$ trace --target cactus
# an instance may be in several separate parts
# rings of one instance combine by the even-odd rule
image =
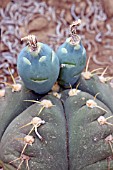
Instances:
[[[109,136],[113,133],[113,119],[112,112],[100,101],[94,98],[94,97],[87,93],[80,91],[76,94],[72,96],[68,97],[68,93],[67,92],[69,91],[65,91],[63,95],[64,97],[65,95],[67,96],[64,100],[64,104],[65,110],[67,116],[67,120],[69,141],[69,160],[70,170],[108,170],[109,166],[109,170],[113,170],[113,162],[112,158],[113,152],[112,146],[113,138]],[[111,158],[111,163],[107,160]],[[111,140],[111,143],[108,141]]]
[[[1,110],[0,115],[0,140],[5,130],[12,120],[17,116],[24,110],[33,103],[27,103],[23,101],[26,99],[35,99],[39,98],[40,100],[41,96],[37,95],[34,93],[30,91],[24,86],[22,82],[18,82],[20,83],[14,85],[15,88],[16,86],[16,85],[20,87],[21,87],[20,91],[15,91],[14,93],[14,87],[12,90],[11,88],[7,86],[4,90],[1,90],[4,92],[3,97],[0,98],[0,106]],[[9,85],[12,86],[13,88],[13,85]]]
[[[102,101],[105,105],[107,105],[110,110],[111,108],[112,114],[113,112],[113,89],[109,82],[113,77],[108,77],[104,76],[105,72],[106,72],[107,68],[102,72],[102,74],[98,76],[96,72],[95,72],[94,76],[93,74],[90,73],[92,72],[87,71],[87,68],[85,73],[84,71],[81,75],[80,79],[77,81],[80,83],[79,88],[81,90],[89,93],[93,95],[94,97],[98,92],[97,98]],[[95,69],[96,71],[100,69]],[[87,67],[88,69],[88,66]]]
[[[6,164],[1,161],[0,162],[0,169],[7,170],[17,170],[14,168],[10,165]]]
[[[79,80],[80,84],[79,89],[80,89],[93,95],[96,95],[94,94],[99,93],[97,97],[100,100],[105,104],[107,105],[110,110],[111,108],[112,114],[113,112],[113,92],[112,88],[109,83],[104,83],[100,82],[99,77],[96,75],[94,76],[89,80],[85,80],[84,77],[81,76]]]
[[[86,51],[82,44],[80,37],[76,34],[76,25],[77,27],[80,23],[80,20],[76,21],[71,25],[71,34],[72,34],[70,38],[67,38],[65,42],[59,47],[56,53],[59,59],[60,65],[61,66],[59,78],[58,77],[59,84],[67,88],[68,87],[73,86],[73,84],[77,81],[80,76],[80,74],[83,70],[86,64]]]
[[[35,103],[31,106],[14,119],[9,126],[5,132],[2,138],[0,146],[0,151],[3,155],[0,155],[1,160],[6,163],[7,166],[8,162],[10,166],[17,168],[21,162],[20,156],[24,155],[24,161],[26,157],[27,158],[29,159],[28,164],[29,168],[33,170],[40,169],[44,169],[48,170],[52,169],[56,170],[60,169],[65,170],[67,169],[67,161],[66,130],[66,126],[65,117],[63,112],[63,108],[61,102],[55,97],[51,95],[46,97],[45,98],[40,104]],[[32,127],[33,126],[29,126],[25,125],[27,124],[35,117],[40,117],[40,124],[39,126],[39,122],[37,126],[38,132],[35,131],[30,132]],[[29,145],[25,148],[24,149],[25,141],[20,139],[26,137],[26,135],[28,135],[33,135],[34,139],[32,145],[28,144]],[[42,109],[42,104],[45,99],[46,99],[45,107],[47,107],[39,114],[41,107]],[[26,161],[22,163],[21,169],[26,169]],[[52,105],[48,105],[48,109],[47,106],[47,101],[49,101],[48,104],[52,103]],[[13,162],[14,159],[18,159],[18,160]],[[36,134],[40,134],[41,138]],[[42,121],[42,126],[41,124]]]
[[[112,138],[113,130],[113,118],[111,110],[103,103],[90,94],[81,91],[77,89],[64,90],[61,94],[61,98],[58,98],[51,94],[46,96],[39,101],[31,100],[26,100],[25,102],[32,102],[36,103],[29,107],[25,110],[13,120],[7,128],[3,135],[0,145],[0,153],[1,151],[0,159],[5,163],[4,166],[12,166],[8,170],[15,168],[36,170],[38,168],[39,170],[44,169],[50,170],[48,169],[83,170],[87,170],[91,169],[96,170],[108,170],[109,165],[107,162],[108,159],[112,158],[113,151],[112,146],[113,136]],[[110,170],[113,168],[113,162],[111,159]]]
[[[98,77],[94,74],[100,74],[99,70],[101,70],[101,68],[89,72],[88,70],[89,58],[85,73],[81,73],[84,68],[86,60],[86,53],[79,36],[76,34],[75,27],[80,23],[79,20],[71,25],[72,37],[67,40],[58,50],[57,53],[60,60],[61,70],[58,80],[61,85],[65,87],[71,87],[71,90],[65,90],[59,86],[57,82],[55,83],[59,73],[59,61],[57,57],[50,47],[41,43],[37,43],[35,36],[30,36],[23,38],[28,40],[29,45],[22,50],[18,58],[18,71],[26,87],[33,90],[28,91],[24,86],[23,83],[17,85],[12,76],[13,81],[13,85],[6,83],[5,84],[10,86],[12,90],[8,88],[0,91],[0,104],[1,108],[0,119],[0,136],[1,139],[0,144],[0,166],[5,170],[51,170],[113,170],[113,105],[112,107],[113,100],[113,88],[105,82],[111,78],[105,78],[104,75],[107,69],[102,72],[101,76]],[[35,92],[41,94],[48,92],[49,90],[53,90],[47,94],[49,95],[39,95],[33,93]]]
[[[27,37],[22,38],[22,40],[28,40],[29,45],[23,48],[18,57],[17,64],[17,66],[18,72],[24,83],[27,88],[32,90],[36,92],[37,93],[42,94],[46,93],[51,90],[51,89],[53,85],[56,81],[58,77],[59,71],[59,62],[58,58],[55,53],[48,45],[38,42],[37,41],[36,37],[32,35],[30,35]]]

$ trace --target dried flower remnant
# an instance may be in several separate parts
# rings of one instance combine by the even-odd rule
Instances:
[[[70,25],[70,27],[71,37],[70,42],[72,45],[76,45],[79,44],[81,39],[80,36],[78,36],[76,32],[77,28],[81,23],[81,20],[79,19],[75,21]]]
[[[35,35],[29,35],[23,38],[21,38],[21,41],[27,41],[29,48],[30,46],[31,51],[33,51],[37,50],[37,39]]]
[[[100,125],[106,125],[104,124],[113,126],[113,124],[108,122],[107,120],[111,119],[112,117],[113,119],[113,116],[111,116],[107,118],[103,117],[105,116],[100,116],[97,120]]]
[[[29,124],[24,125],[21,127],[19,128],[23,128],[26,127],[30,125],[34,125],[33,126],[29,133],[27,134],[29,135],[33,132],[31,131],[35,131],[36,134],[40,140],[43,140],[42,136],[39,134],[37,128],[46,123],[45,122],[45,121],[38,117],[34,117],[31,121],[32,122],[27,123]]]

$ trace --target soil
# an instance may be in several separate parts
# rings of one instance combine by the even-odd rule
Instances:
[[[0,81],[4,81],[11,82],[10,74],[8,72],[8,67],[10,68],[13,75],[17,78],[16,62],[17,56],[20,51],[25,44],[20,41],[21,37],[23,37],[29,34],[33,34],[37,35],[39,41],[49,44],[55,51],[61,43],[62,44],[69,35],[69,25],[75,20],[79,18],[81,19],[82,23],[81,27],[78,27],[77,33],[81,35],[82,41],[86,49],[88,58],[91,57],[90,65],[89,66],[89,70],[93,70],[93,69],[102,67],[104,70],[108,65],[107,74],[109,76],[113,76],[113,16],[113,1],[111,0],[103,0],[101,5],[101,1],[93,0],[64,0],[58,1],[50,0],[40,1],[39,3],[44,3],[47,5],[40,4],[40,8],[33,14],[29,11],[33,4],[37,5],[38,2],[34,3],[34,0],[29,1],[25,0],[25,2],[22,0],[19,1],[15,0],[12,1],[8,0],[4,0],[2,4],[0,1],[0,6],[2,7],[2,11],[1,20],[3,24],[1,31],[3,27],[0,46],[1,50],[0,65]],[[16,24],[16,22],[19,22],[19,17],[25,17],[26,14],[28,18],[24,20],[24,24]],[[19,5],[20,3],[22,8],[18,9],[17,20],[15,20],[17,10],[15,10],[15,14],[13,7]],[[12,4],[7,11],[9,3],[13,3]],[[16,31],[17,29],[17,34],[13,32],[14,27]],[[26,2],[26,10],[23,7]],[[7,29],[11,29],[8,33]],[[11,22],[9,23],[6,21],[8,20]],[[15,26],[11,28],[14,24]],[[31,5],[30,1],[32,1]]]

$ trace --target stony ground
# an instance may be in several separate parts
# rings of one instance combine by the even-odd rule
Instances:
[[[30,0],[19,0],[21,1],[16,0],[10,1],[12,0],[6,0],[0,1],[1,11],[1,41],[0,45],[1,49],[0,64],[0,81],[11,81],[8,70],[8,66],[10,68],[13,75],[17,77],[16,65],[16,61],[18,54],[24,45],[20,40],[22,36],[23,37],[29,34],[33,34],[37,35],[39,41],[46,43],[56,50],[60,44],[64,42],[69,35],[69,25],[75,20],[79,18],[82,20],[82,24],[78,28],[78,32],[81,36],[83,43],[87,50],[87,57],[91,56],[91,61],[89,66],[89,70],[100,67],[106,68],[108,65],[107,73],[109,76],[113,76],[113,8],[111,8],[113,5],[113,0],[103,0],[101,5],[101,1],[95,0],[63,0],[59,1],[49,0],[40,1]]]

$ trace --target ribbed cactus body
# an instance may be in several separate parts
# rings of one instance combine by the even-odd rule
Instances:
[[[109,83],[103,83],[100,81],[98,76],[96,75],[91,78],[88,80],[87,80],[81,75],[80,79],[77,81],[80,83],[79,88],[80,89],[83,91],[87,92],[93,95],[94,97],[98,92],[97,98],[105,104],[106,104],[109,109],[111,109],[111,110],[113,114],[113,89],[110,85]]]
[[[30,91],[21,83],[19,84],[22,84],[22,88],[21,91],[17,92],[12,92],[11,88],[5,88],[5,96],[1,98],[0,99],[0,111],[1,109],[0,114],[0,140],[2,136],[4,131],[5,131],[7,127],[13,119],[17,116],[24,110],[33,103],[28,102],[24,102],[24,100],[41,98],[41,96],[37,95],[34,93]]]
[[[59,71],[59,61],[55,53],[48,45],[38,42],[37,45],[37,49],[34,50],[36,51],[31,51],[31,50],[29,46],[24,47],[18,56],[17,65],[18,72],[24,83],[26,87],[40,94],[46,93],[51,89],[53,85],[56,81],[58,77]]]
[[[108,170],[108,164],[110,164],[110,166],[109,170],[112,170],[113,168],[113,162],[112,160],[111,162],[109,157],[108,160],[102,160],[98,162],[88,166],[82,169],[83,170]]]
[[[106,82],[111,80],[111,77],[104,77],[107,68],[102,72],[100,78],[94,74],[101,74],[97,71],[103,68],[95,69],[89,73],[88,69],[90,58],[88,60],[87,66],[86,63],[86,51],[77,32],[77,28],[82,21],[79,19],[70,25],[70,36],[58,49],[56,54],[48,45],[38,42],[36,36],[32,35],[28,35],[20,40],[27,41],[28,44],[20,53],[17,60],[17,70],[24,84],[22,83],[17,85],[12,75],[13,85],[3,82],[4,84],[9,85],[12,89],[7,88],[0,91],[0,161],[0,168],[7,170],[113,170],[113,88]],[[86,70],[82,74],[82,72],[86,65]],[[39,95],[47,93],[49,91],[48,95]],[[70,90],[65,90],[65,88],[70,88]]]
[[[98,100],[93,98],[94,97],[89,94],[84,92],[81,92],[77,95],[66,98],[64,104],[65,110],[67,117],[68,130],[69,142],[69,158],[70,170],[91,170],[89,169],[98,170],[107,170],[108,168],[108,160],[112,154],[112,150],[110,148],[109,142],[106,141],[106,137],[113,133],[113,126],[107,125],[100,125],[97,120],[101,116],[108,117],[113,116],[111,112],[103,103]],[[86,103],[89,99],[93,99],[97,104],[99,106],[106,110],[107,111],[101,110],[102,109],[96,107],[92,108],[87,107]],[[113,169],[113,160],[111,160],[110,169],[110,170]],[[107,121],[113,123],[113,118],[112,118]]]
[[[78,79],[86,64],[86,51],[82,44],[81,40],[79,43],[80,44],[74,45],[73,46],[70,42],[70,38],[68,38],[58,49],[56,53],[59,59],[60,65],[61,66],[59,78],[59,84],[63,85],[65,87],[69,87],[70,85],[72,86]]]
[[[40,110],[43,106],[37,103],[29,107],[13,120],[7,128],[3,135],[0,145],[0,159],[5,163],[4,166],[8,166],[13,168],[18,167],[21,161],[13,161],[10,165],[7,163],[19,157],[25,144],[24,142],[17,139],[24,138],[28,134],[32,128],[32,125],[26,126],[24,128],[20,128],[30,122],[33,118],[37,116],[46,122],[46,123],[38,127],[38,132],[43,137],[43,141],[40,140],[34,130],[31,134],[35,138],[34,142],[32,146],[28,145],[23,153],[29,157],[29,167],[34,170],[38,169],[41,170],[47,169],[48,170],[52,169],[57,170],[57,169],[68,170],[96,170],[108,170],[108,161],[112,155],[112,149],[107,138],[111,135],[113,135],[113,126],[108,123],[113,124],[112,112],[106,105],[91,95],[85,92],[79,91],[74,95],[70,95],[70,90],[64,90],[61,95],[61,99],[56,98],[52,94],[41,98],[41,102],[44,99],[51,101],[52,107],[48,108],[44,108],[40,114]],[[99,117],[105,117],[108,124],[99,124]],[[112,170],[113,166],[113,161],[111,160],[110,166],[110,170]],[[20,169],[25,169],[25,163],[23,163]],[[93,101],[95,105],[88,104],[88,101]]]
[[[3,167],[3,170],[16,170],[16,168],[12,167],[10,164],[4,163],[0,160],[0,167]]]
[[[24,154],[30,157],[29,164],[30,169],[35,170],[39,169],[40,170],[68,170],[67,149],[66,142],[67,144],[66,135],[66,124],[62,105],[60,101],[56,98],[53,96],[47,96],[46,99],[51,100],[51,101],[53,105],[51,108],[46,108],[40,113],[39,117],[45,121],[45,124],[39,127],[38,131],[43,138],[43,142],[39,139],[34,131],[30,134],[34,136],[35,140],[31,147],[29,144],[28,146],[25,150]],[[3,136],[0,146],[0,151],[2,154],[0,155],[0,159],[8,164],[8,162],[9,162],[19,157],[23,147],[24,147],[25,143],[21,141],[15,139],[24,137],[28,134],[32,127],[32,125],[29,126],[21,129],[19,128],[32,120],[32,118],[37,116],[39,111],[40,110],[42,106],[36,103],[31,106],[14,119],[9,126]],[[17,168],[20,162],[21,161],[16,161],[12,163],[11,162],[12,167],[16,167]],[[22,165],[21,170],[26,169],[26,166],[25,161]]]

